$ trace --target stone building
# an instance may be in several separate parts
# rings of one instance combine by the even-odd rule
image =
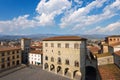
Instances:
[[[2,46],[1,48],[0,46],[0,71],[6,70],[7,69],[12,68],[21,64],[21,48],[19,47],[6,47]]]
[[[105,38],[105,42],[109,44],[107,45],[113,44],[119,42],[120,42],[120,35],[112,35],[114,36],[109,36]]]
[[[87,39],[76,36],[60,36],[56,37],[52,37],[44,39],[43,40],[43,69],[54,73],[57,74],[59,74],[63,76],[68,77],[72,79],[80,80],[82,75],[83,80],[84,80],[85,70],[85,62],[86,50],[87,52],[86,47],[86,40]]]
[[[28,62],[28,55],[30,51],[31,41],[31,39],[26,38],[22,38],[21,40],[21,44],[22,56],[22,63],[27,64]]]
[[[32,51],[30,51],[29,56],[29,64],[32,65],[36,65],[41,66],[41,65],[43,61],[41,60],[43,60],[43,56],[42,51],[36,50]]]
[[[105,53],[101,54],[96,54],[97,60],[97,64],[98,66],[102,65],[113,64],[114,62],[114,60],[113,55],[112,55],[109,53]]]
[[[117,52],[115,51],[120,51],[120,42],[116,42],[118,43],[111,44],[109,47],[109,52],[112,53]]]

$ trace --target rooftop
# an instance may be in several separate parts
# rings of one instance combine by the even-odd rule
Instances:
[[[10,47],[4,46],[0,46],[0,51],[7,51],[14,50],[18,50],[22,48],[18,47]]]
[[[29,54],[43,54],[43,52],[39,50],[33,50],[29,52],[31,53]]]
[[[116,51],[115,54],[119,56],[120,56],[120,51]]]
[[[99,47],[93,46],[88,46],[87,48],[94,54],[95,53],[99,53],[97,52],[101,49]]]
[[[106,65],[98,66],[98,68],[101,78],[101,80],[120,80],[120,69],[114,64],[110,64]]]
[[[103,53],[101,54],[94,54],[98,57],[97,58],[109,56],[113,56],[109,53]]]
[[[31,48],[42,48],[42,46],[31,46]]]
[[[43,41],[76,41],[87,40],[87,39],[79,37],[80,36],[57,36],[55,37],[51,37],[43,39]]]
[[[110,37],[120,37],[120,35],[110,35],[112,36],[107,36]]]

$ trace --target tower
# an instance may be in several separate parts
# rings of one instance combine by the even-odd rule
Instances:
[[[23,38],[21,39],[21,43],[22,55],[22,63],[27,64],[28,62],[28,54],[30,50],[31,41],[32,40],[27,38]]]

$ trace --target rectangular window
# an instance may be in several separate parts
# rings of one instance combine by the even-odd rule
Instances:
[[[10,55],[10,52],[8,50],[7,55]]]
[[[48,43],[45,43],[45,47],[48,47]]]
[[[1,56],[5,56],[5,55],[4,51],[1,55]]]
[[[14,50],[12,53],[13,54],[15,54]]]
[[[18,66],[20,64],[19,60],[17,60],[16,63]]]
[[[5,64],[2,64],[1,67],[2,69],[5,68]]]
[[[12,59],[15,59],[15,56],[12,56]]]
[[[74,46],[75,49],[79,49],[79,44],[75,43]]]
[[[55,44],[51,43],[51,47],[54,47],[54,45]]]
[[[65,64],[68,65],[69,65],[69,60],[66,60]]]
[[[17,50],[17,53],[19,53],[19,50]]]
[[[10,65],[10,63],[7,63],[8,68]]]
[[[65,45],[65,48],[69,48],[69,44],[67,42]]]
[[[8,56],[7,61],[10,61],[10,57],[9,58]]]
[[[19,58],[19,55],[17,55],[17,58]]]
[[[12,65],[15,65],[15,61],[14,62],[13,60]]]
[[[59,42],[58,44],[58,48],[61,48],[61,44]]]
[[[5,58],[3,58],[1,60],[3,64],[5,62]]]

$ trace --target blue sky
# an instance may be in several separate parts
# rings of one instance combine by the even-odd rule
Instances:
[[[29,34],[39,34],[37,33],[46,34],[109,34],[111,35],[116,34],[120,34],[120,0],[28,0],[0,0],[0,34],[20,35]]]

